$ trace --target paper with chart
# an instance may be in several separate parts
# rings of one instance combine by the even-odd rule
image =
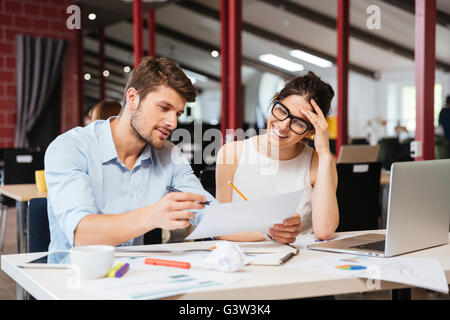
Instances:
[[[434,258],[377,258],[339,254],[332,254],[327,257],[294,263],[289,265],[289,267],[297,268],[349,277],[356,277],[365,278],[371,282],[371,286],[376,286],[376,281],[380,280],[400,283],[432,290],[443,293],[448,293],[448,286],[445,274],[438,260]]]
[[[95,294],[102,298],[126,300],[130,299],[135,300],[149,300],[162,298],[194,291],[204,288],[229,284],[239,280],[239,275],[232,275],[225,273],[218,274],[209,270],[195,271],[188,269],[170,268],[161,266],[145,265],[145,257],[138,257],[136,258],[120,258],[115,260],[115,264],[120,261],[130,263],[130,268],[128,272],[120,278],[105,278],[89,280],[84,281],[80,290]],[[203,258],[199,256],[192,260],[199,260]]]
[[[186,239],[191,240],[218,236],[248,231],[258,231],[267,232],[270,227],[277,223],[281,223],[285,219],[291,217],[295,214],[298,205],[303,193],[301,190],[273,197],[241,202],[218,204],[207,207],[203,210],[203,216],[200,223]]]

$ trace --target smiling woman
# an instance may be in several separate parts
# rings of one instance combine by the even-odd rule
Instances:
[[[273,226],[269,231],[269,236],[279,242],[288,243],[294,242],[297,234],[314,232],[318,239],[330,239],[337,227],[339,218],[336,196],[337,178],[335,161],[329,150],[327,116],[334,93],[333,88],[310,71],[307,75],[293,79],[272,99],[271,110],[267,124],[267,132],[243,141],[237,141],[224,145],[217,155],[216,184],[216,198],[221,202],[242,201],[242,197],[229,186],[229,180],[250,200],[267,197],[299,190],[299,204],[293,217]],[[263,240],[267,237],[260,232],[249,232],[224,236],[221,239],[239,241],[254,241]],[[309,139],[314,135],[315,151],[304,142]]]

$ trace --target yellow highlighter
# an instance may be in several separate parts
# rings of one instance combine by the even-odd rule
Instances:
[[[228,181],[228,182],[241,197],[246,201],[248,201],[248,199],[237,189],[231,181]]]
[[[108,271],[107,276],[109,278],[114,278],[117,271],[122,267],[124,263],[122,262],[117,263],[113,268],[112,268]]]

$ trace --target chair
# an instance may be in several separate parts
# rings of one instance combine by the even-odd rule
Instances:
[[[33,151],[25,149],[19,149],[15,150],[8,150],[3,153],[4,166],[3,169],[3,185],[14,184],[20,184],[35,183],[35,170],[44,170],[44,152],[40,151]],[[15,201],[7,197],[0,196],[0,206],[1,204],[0,215],[2,223],[0,246],[0,251],[3,252],[4,248],[4,241],[6,229],[6,223],[8,211],[8,207],[12,207],[15,206]]]
[[[355,138],[351,139],[351,145],[369,145],[369,143],[366,138]]]
[[[375,162],[373,163],[357,163],[359,164],[347,163],[337,164],[338,182],[337,193],[337,197],[340,216],[339,221],[338,232],[349,231],[370,230],[379,228],[379,220],[381,209],[379,201],[380,187],[381,163]]]
[[[24,151],[8,151],[4,153],[4,173],[3,180],[4,184],[20,184],[35,183],[35,170],[44,170],[44,152],[40,151]]]
[[[397,161],[412,161],[415,160],[411,157],[410,152],[410,145],[413,140],[414,142],[414,139],[413,138],[409,138],[404,140],[400,143],[400,159]]]
[[[29,215],[28,219],[29,223],[29,237],[28,235],[29,242],[28,246],[29,248],[29,252],[42,252],[47,251],[50,243],[50,233],[48,216],[47,211],[47,198],[38,198],[36,199],[31,199],[28,204],[29,206]]]
[[[378,160],[386,170],[390,170],[393,162],[401,161],[402,154],[401,147],[399,140],[395,137],[387,137],[381,139],[378,143],[380,146],[380,150]]]
[[[435,141],[435,158],[438,159],[449,159],[450,157],[450,141],[444,138],[445,137],[440,137],[436,136]]]
[[[200,175],[199,178],[202,185],[204,189],[208,192],[214,197],[215,197],[216,192],[215,171],[215,166],[208,166],[204,168],[204,169],[200,171]]]

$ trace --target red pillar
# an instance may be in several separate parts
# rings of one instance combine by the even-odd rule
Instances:
[[[220,5],[221,37],[221,87],[222,91],[221,122],[221,132],[225,138],[226,129],[233,129],[242,128],[242,115],[243,111],[242,98],[242,81],[241,76],[242,54],[242,39],[241,35],[242,31],[242,8],[241,0],[221,0]]]
[[[336,155],[339,155],[340,147],[342,145],[348,144],[348,89],[349,67],[349,16],[350,0],[338,0],[337,36],[338,40],[337,47],[338,47],[337,54],[338,97],[338,122],[337,127],[338,127],[336,147]]]
[[[143,56],[143,32],[142,9],[142,0],[133,0],[133,32],[134,54],[134,68],[138,65],[140,61]]]
[[[103,76],[103,72],[105,69],[105,54],[104,50],[105,44],[104,27],[99,27],[99,75],[100,85],[99,83],[100,96],[99,100],[101,101],[105,100],[105,84],[106,80],[104,74]]]
[[[242,116],[243,112],[242,95],[242,81],[241,76],[242,54],[242,7],[241,0],[229,0],[228,3],[228,48],[228,74],[229,78],[228,107],[228,128],[233,129],[242,128]]]
[[[220,0],[220,48],[221,70],[221,107],[220,126],[222,137],[225,137],[227,127],[228,119],[228,54],[227,50],[228,46],[228,8],[227,4],[228,0]]]
[[[148,12],[148,20],[147,27],[148,33],[148,55],[154,57],[156,56],[155,35],[156,30],[155,27],[155,9],[149,9]]]
[[[422,142],[422,157],[416,158],[416,160],[430,160],[435,158],[434,116],[434,94],[435,72],[435,55],[436,21],[436,0],[415,0],[415,70],[416,92],[416,133],[415,140]]]

